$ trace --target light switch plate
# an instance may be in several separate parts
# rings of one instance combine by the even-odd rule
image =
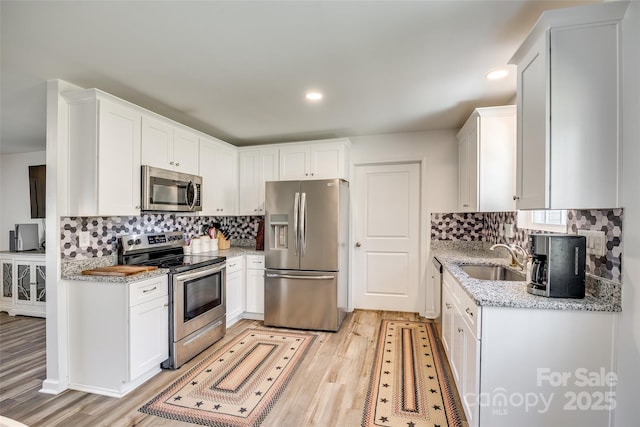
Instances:
[[[85,248],[89,246],[90,244],[90,232],[88,231],[80,231],[78,234],[78,246],[81,247]]]
[[[605,232],[596,230],[578,230],[578,235],[582,235],[586,237],[586,254],[592,254],[596,256],[604,256],[606,252],[606,237]]]

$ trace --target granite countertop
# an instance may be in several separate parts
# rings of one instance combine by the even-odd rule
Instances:
[[[95,282],[124,283],[129,283],[167,274],[170,269],[158,269],[153,271],[127,276],[104,276],[82,275],[80,271],[108,266],[117,264],[117,258],[114,256],[106,256],[104,257],[97,257],[83,260],[62,262],[62,279],[69,280]],[[246,255],[264,255],[264,251],[260,251],[256,250],[252,247],[232,247],[227,249],[209,252],[201,252],[196,255],[217,256],[222,256],[229,258]]]
[[[260,255],[264,256],[265,252],[262,250],[257,250],[252,247],[233,247],[233,246],[228,249],[226,249],[210,252],[202,252],[197,255],[202,255],[223,256],[229,258],[245,255]]]
[[[432,249],[432,253],[458,281],[462,287],[475,301],[477,305],[482,306],[567,310],[596,311],[614,312],[621,311],[621,306],[610,298],[598,297],[591,295],[587,295],[582,299],[558,298],[550,298],[534,295],[527,292],[525,281],[500,281],[480,280],[472,278],[461,269],[460,265],[471,264],[501,265],[509,267],[509,259],[499,257],[496,252],[483,250],[448,249]],[[518,266],[513,269],[519,271]]]
[[[68,280],[107,283],[116,283],[125,284],[139,281],[159,276],[166,275],[169,271],[169,269],[159,268],[159,269],[147,272],[135,274],[127,276],[106,276],[92,275],[72,274],[61,277],[63,278],[61,279]]]

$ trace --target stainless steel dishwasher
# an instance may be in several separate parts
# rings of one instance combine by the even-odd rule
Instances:
[[[437,308],[438,315],[435,320],[437,323],[441,324],[442,312],[442,279],[443,267],[440,261],[434,256],[432,260],[433,264],[432,275],[432,284],[436,287],[439,298],[439,304]]]

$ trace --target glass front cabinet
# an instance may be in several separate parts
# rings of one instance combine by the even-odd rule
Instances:
[[[0,269],[2,280],[2,291],[0,299],[0,311],[5,311],[10,315],[24,315],[45,317],[46,311],[46,268],[44,256],[40,257],[18,258],[0,258]]]

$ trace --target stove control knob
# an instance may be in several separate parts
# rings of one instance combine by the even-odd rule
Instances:
[[[127,246],[128,245],[130,246],[134,244],[134,241],[131,239],[130,238],[127,242]]]
[[[135,242],[135,244],[141,244],[141,240],[140,239],[136,239]]]

